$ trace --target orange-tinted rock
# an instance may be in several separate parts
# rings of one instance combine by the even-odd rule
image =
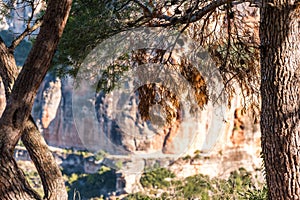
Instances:
[[[84,148],[80,139],[77,132],[72,115],[72,94],[73,84],[70,78],[62,79],[64,80],[54,79],[49,73],[45,78],[39,89],[32,112],[33,116],[37,123],[45,139],[49,145],[63,147],[67,147]]]
[[[244,129],[245,129],[244,120],[244,116],[243,112],[244,112],[242,108],[237,108],[234,113],[234,125],[230,139],[233,145],[237,145],[238,146],[244,144],[245,140]]]

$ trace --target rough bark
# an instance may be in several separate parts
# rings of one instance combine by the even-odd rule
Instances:
[[[28,151],[37,169],[42,181],[44,192],[44,199],[54,200],[58,199],[63,200],[67,200],[68,198],[64,180],[61,171],[47,145],[40,133],[32,118],[31,118],[26,121],[24,130],[22,134],[22,139],[23,143]]]
[[[44,22],[39,34],[22,70],[15,83],[0,121],[0,150],[1,154],[0,161],[0,199],[40,199],[40,197],[30,188],[25,180],[24,175],[18,168],[13,157],[13,151],[16,144],[20,137],[24,129],[24,134],[23,138],[33,145],[28,147],[29,152],[34,156],[36,164],[40,164],[41,169],[38,169],[40,173],[44,170],[51,170],[47,172],[58,174],[56,169],[53,170],[47,161],[48,155],[43,155],[46,153],[45,144],[41,144],[39,133],[33,132],[36,128],[33,122],[27,120],[30,114],[36,92],[49,67],[59,40],[65,26],[72,2],[71,0],[50,0],[44,18]],[[57,188],[58,184],[61,184],[61,180],[56,180],[57,177],[53,176],[48,182],[46,181],[42,184],[48,184],[49,188]],[[59,197],[52,193],[48,193],[46,198],[59,199],[65,199],[65,197]],[[44,152],[35,152],[35,147],[41,145],[40,148],[44,148]],[[33,138],[28,135],[34,133]]]
[[[300,15],[299,2],[298,4],[292,0],[272,0],[263,2],[261,10],[260,30],[261,46],[261,88],[262,104],[261,117],[262,147],[265,165],[267,183],[269,191],[269,199],[300,199],[300,135],[300,73],[300,36]]]
[[[24,130],[22,134],[22,140],[32,159],[39,173],[43,185],[44,193],[44,199],[67,199],[67,193],[65,189],[65,186],[61,171],[56,163],[54,158],[49,149],[47,145],[34,122],[34,120],[30,117],[26,122]],[[3,41],[0,41],[0,77],[6,77],[2,79],[3,81],[6,93],[6,98],[8,99],[14,82],[17,76],[18,71],[13,55],[5,45]]]
[[[32,189],[26,180],[25,177],[24,173],[20,170],[19,169],[15,161],[12,156],[11,152],[5,149],[1,149],[1,153],[0,166],[1,166],[0,173],[0,199],[7,200],[5,199],[12,200],[22,200],[41,199],[39,195],[34,191]]]
[[[4,84],[6,97],[8,97],[10,94],[13,87],[14,82],[16,77],[17,77],[18,71],[13,54],[13,53],[9,51],[1,37],[0,38],[0,74]]]

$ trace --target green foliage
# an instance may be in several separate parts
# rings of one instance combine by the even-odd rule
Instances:
[[[118,160],[115,164],[118,170],[122,168],[123,166],[123,162],[120,160]]]
[[[247,199],[248,200],[264,200],[268,199],[268,195],[267,197],[268,191],[266,186],[265,186],[261,189],[254,188],[251,190],[246,191],[246,193],[241,196],[243,196],[245,200]]]
[[[267,199],[267,189],[265,186],[257,188],[254,183],[252,179],[251,174],[244,169],[245,168],[240,168],[239,170],[232,172],[227,180],[216,178],[211,179],[205,175],[199,174],[185,178],[184,180],[180,180],[176,178],[171,172],[166,169],[162,168],[157,169],[143,174],[141,181],[142,185],[147,189],[145,194],[139,193],[132,194],[128,196],[128,199],[153,199],[157,200],[164,199],[197,199],[197,198],[202,200],[209,199],[217,200],[222,199],[231,199],[244,200],[248,199],[253,200],[263,200]],[[165,191],[164,193],[158,192],[161,188]],[[167,181],[165,180],[167,177],[171,179]],[[171,176],[168,176],[168,173],[172,174]],[[156,194],[160,194],[159,198]]]
[[[99,161],[103,159],[107,156],[107,153],[104,151],[103,150],[99,151],[95,156],[95,158],[98,162]]]
[[[90,51],[105,39],[128,28],[127,24],[128,24],[133,16],[130,13],[137,9],[136,6],[131,6],[129,2],[124,0],[116,1],[105,0],[101,1],[95,0],[74,0],[68,21],[58,48],[58,52],[54,60],[56,64],[63,64],[55,68],[60,75],[70,74],[75,76],[79,66]],[[65,65],[74,66],[74,68],[66,68]]]
[[[252,189],[252,185],[254,185],[251,178],[252,178],[250,173],[245,170],[244,168],[241,168],[237,171],[235,171],[231,173],[228,179],[229,180],[221,180],[216,178],[211,181],[215,184],[213,189],[214,193],[213,198],[218,200],[221,196],[225,199],[233,199],[231,198],[238,199],[243,199],[243,195],[248,191]]]
[[[138,193],[131,194],[124,198],[124,200],[152,200],[152,198],[146,195],[141,193],[142,192],[138,192]]]
[[[73,153],[80,155],[85,158],[89,156],[94,155],[88,151],[84,150],[79,150]]]
[[[17,146],[24,147],[25,147],[25,146],[22,140],[19,140]]]
[[[240,200],[267,200],[267,190],[266,185],[256,186],[252,180],[251,174],[242,168],[236,171],[232,172],[227,180],[216,178],[211,179],[205,175],[199,174],[185,178],[183,180],[176,178],[175,174],[164,168],[157,168],[152,171],[145,172],[140,180],[145,189],[145,193],[140,192],[128,195],[124,200],[146,200],[189,199],[199,199],[203,200],[208,199],[216,200],[225,199],[229,200],[233,199]],[[84,199],[105,199],[104,196],[109,192],[115,192],[116,176],[115,171],[107,167],[102,167],[96,174],[76,174],[74,173],[69,176],[66,183],[68,192],[70,198],[74,197]],[[39,178],[37,172],[26,173],[26,176],[33,187],[38,188],[39,194],[43,193],[40,179]],[[161,191],[162,188],[164,192]]]
[[[72,173],[70,177],[68,179],[68,183],[72,185],[74,182],[78,180],[79,176],[78,174],[74,173]]]
[[[98,82],[98,84],[96,90],[97,93],[101,91],[108,93],[114,90],[118,85],[120,80],[124,73],[125,72],[129,70],[129,66],[125,65],[114,64],[109,66],[103,71],[102,71],[100,79]]]
[[[195,150],[194,154],[197,155],[201,154],[202,153],[201,150]]]
[[[183,160],[188,161],[192,159],[193,158],[189,155],[185,155],[187,156],[183,157]]]
[[[14,6],[13,5],[14,1],[0,1],[0,8],[1,6],[0,13],[0,21],[1,23],[6,22],[5,18],[11,18],[10,13],[10,8]]]
[[[39,195],[43,196],[44,192],[43,191],[42,182],[39,176],[37,171],[25,171],[25,176],[31,186],[37,191]]]
[[[77,191],[80,193],[81,198],[96,198],[109,192],[111,192],[115,191],[116,181],[116,176],[115,171],[107,167],[103,167],[97,172],[99,173],[91,174],[72,174],[68,179],[67,183],[68,195],[71,197],[74,192]]]
[[[145,172],[142,176],[140,181],[143,187],[150,188],[165,188],[170,186],[170,182],[167,180],[165,179],[170,178],[174,178],[175,176],[176,175],[167,169],[163,168],[156,168],[156,169]]]
[[[63,153],[65,154],[69,154],[73,153],[73,150],[71,149],[63,149]]]
[[[198,197],[199,198],[205,200],[205,199],[209,199],[209,190],[212,190],[213,187],[212,186],[209,177],[201,174],[193,176],[189,177],[188,177],[184,180],[184,184],[177,189],[179,194],[185,198],[186,199],[193,199]]]

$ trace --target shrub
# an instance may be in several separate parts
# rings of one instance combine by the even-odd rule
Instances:
[[[158,169],[144,173],[142,177],[141,182],[144,187],[151,188],[151,192],[148,190],[147,194],[137,194],[129,197],[132,199],[149,199],[158,200],[179,199],[177,200],[186,199],[197,199],[206,200],[210,199],[214,200],[227,199],[229,200],[233,199],[240,200],[267,200],[267,189],[265,186],[260,188],[256,188],[250,173],[243,168],[232,172],[227,180],[223,179],[215,178],[211,179],[205,175],[199,174],[185,178],[184,180],[174,179],[175,175],[167,169],[159,168]],[[171,180],[166,181],[166,178],[171,178]],[[160,194],[159,198],[158,196],[152,194]],[[162,194],[160,188],[164,190]]]
[[[125,197],[124,200],[151,200],[153,199],[148,196],[139,192],[137,193],[131,194]]]
[[[162,189],[170,186],[170,182],[165,179],[168,178],[174,178],[175,176],[176,175],[169,170],[164,168],[155,168],[155,169],[144,173],[142,176],[140,181],[143,187],[150,188],[158,188]]]
[[[69,196],[73,196],[71,195],[75,192],[73,191],[78,191],[80,194],[81,198],[85,199],[88,198],[88,199],[93,198],[99,197],[103,195],[105,195],[109,192],[114,192],[116,188],[115,189],[116,183],[116,176],[115,171],[111,169],[106,167],[102,167],[98,172],[99,173],[91,174],[72,174],[69,178],[67,183]]]
[[[178,189],[177,196],[181,196],[185,198],[183,199],[193,199],[198,198],[203,200],[210,199],[209,196],[209,191],[212,190],[212,186],[209,177],[201,174],[199,174],[197,175],[188,177],[184,180],[184,184],[178,187]]]

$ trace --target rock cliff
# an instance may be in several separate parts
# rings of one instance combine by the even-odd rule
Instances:
[[[50,74],[48,74],[41,85],[36,98],[32,112],[32,114],[41,132],[44,136],[46,140],[49,145],[61,147],[66,148],[70,148],[72,147],[82,149],[84,148],[78,135],[74,122],[72,114],[72,96],[73,82],[71,78],[66,78],[61,80],[57,78]]]
[[[259,124],[252,112],[243,109],[243,100],[238,94],[230,100],[231,106],[227,108],[224,117],[224,128],[220,137],[210,153],[203,151],[206,141],[205,136],[208,132],[208,128],[211,123],[211,118],[209,114],[210,111],[208,106],[203,110],[199,120],[201,129],[197,131],[196,126],[186,129],[191,132],[176,133],[180,124],[175,121],[170,130],[174,132],[173,136],[164,132],[160,134],[149,134],[153,128],[150,124],[140,122],[141,118],[136,112],[138,108],[138,98],[132,98],[128,101],[130,106],[122,113],[127,117],[123,117],[121,123],[114,119],[112,112],[115,103],[111,95],[104,95],[100,93],[96,95],[95,108],[99,122],[99,128],[106,132],[106,136],[114,145],[123,147],[130,156],[137,155],[139,159],[131,160],[127,157],[123,166],[136,166],[138,160],[139,166],[153,166],[159,164],[172,170],[179,177],[185,177],[200,173],[208,175],[212,177],[222,177],[226,178],[230,172],[242,167],[246,168],[250,172],[258,174],[260,181],[263,180],[261,171],[262,163],[260,155],[261,150],[260,145],[260,133]],[[49,145],[62,147],[82,149],[85,148],[79,136],[74,122],[72,106],[73,84],[73,79],[68,77],[63,79],[58,78],[48,74],[45,78],[38,92],[32,112],[33,117]],[[126,183],[126,192],[130,193],[139,190],[139,178],[141,174],[141,169],[131,168],[129,170],[125,168],[120,171],[118,176]],[[5,107],[5,96],[2,82],[0,85],[0,108],[2,111]],[[188,148],[184,149],[179,149],[179,153],[177,147],[187,147],[186,145],[180,145],[186,141],[190,142]],[[124,132],[124,128],[120,128],[119,124],[126,125],[128,132]],[[155,152],[159,152],[159,155],[150,156]],[[180,154],[172,157],[173,152]],[[152,158],[147,159],[148,155]],[[193,132],[198,134],[191,134]]]
[[[127,152],[137,154],[143,153],[148,154],[155,152],[166,153],[171,153],[177,147],[179,142],[189,141],[191,143],[188,150],[179,152],[181,157],[187,157],[188,159],[175,162],[169,166],[180,176],[185,176],[201,172],[213,176],[220,176],[225,175],[229,172],[242,166],[251,171],[261,167],[260,150],[260,134],[259,125],[253,117],[253,113],[245,111],[242,106],[242,100],[237,96],[231,99],[231,107],[227,108],[224,120],[224,129],[217,143],[210,154],[203,153],[203,135],[207,134],[207,128],[211,122],[208,113],[208,111],[201,116],[203,130],[198,131],[199,135],[187,134],[178,134],[174,139],[164,134],[158,134],[150,135],[145,133],[152,128],[145,122],[142,127],[135,126],[140,119],[136,112],[138,102],[133,97],[130,101],[131,108],[124,113],[127,117],[123,118],[125,124],[129,132],[125,132],[118,125],[112,114],[113,100],[111,96],[98,94],[97,99],[95,104],[98,111],[99,124],[99,128],[106,131],[106,135],[113,144],[122,146]],[[80,149],[85,148],[78,135],[72,113],[72,104],[73,80],[70,78],[60,80],[48,74],[40,88],[34,106],[32,113],[41,130],[42,133],[49,144],[54,146],[79,148]],[[179,124],[174,124],[175,128]]]

